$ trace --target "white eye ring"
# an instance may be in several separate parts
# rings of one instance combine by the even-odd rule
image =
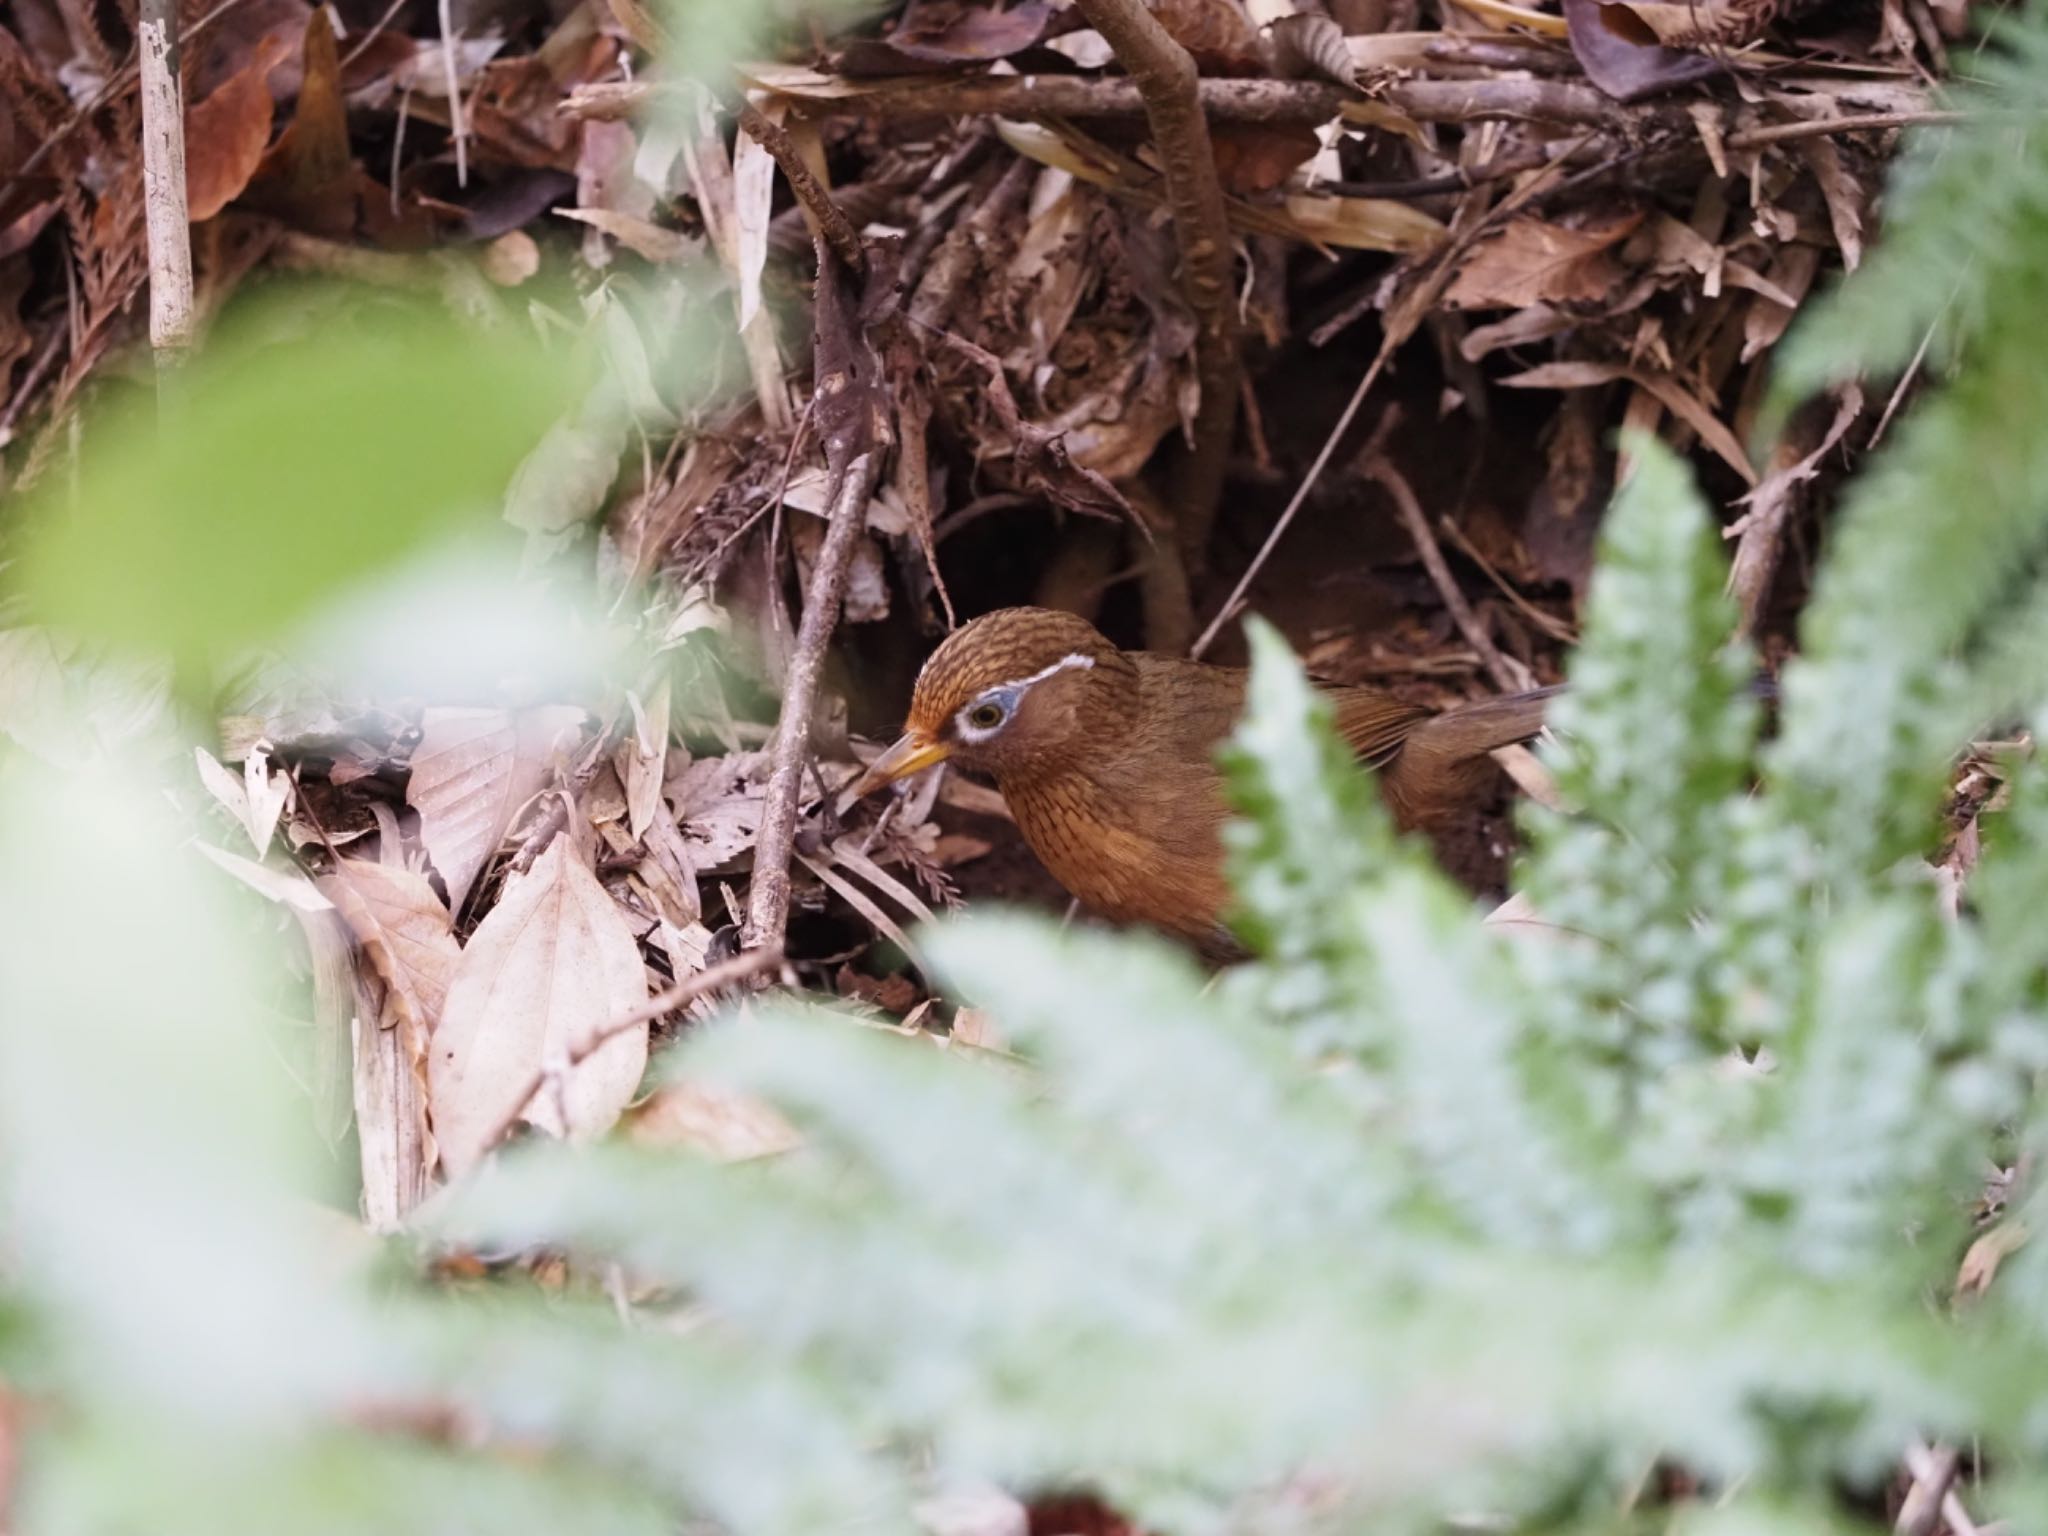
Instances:
[[[999,698],[985,697],[962,709],[957,718],[962,737],[972,742],[984,741],[1007,724],[1011,711],[1009,705]]]

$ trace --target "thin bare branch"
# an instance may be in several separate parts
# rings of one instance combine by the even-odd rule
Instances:
[[[787,132],[750,103],[741,102],[738,115],[739,126],[775,160],[798,200],[815,220],[818,232],[830,245],[842,263],[857,274],[865,270],[866,256],[858,231],[804,161],[798,148]]]
[[[513,1111],[480,1143],[486,1150],[499,1144],[521,1118],[527,1106],[552,1078],[564,1077],[620,1035],[679,1010],[690,1003],[757,976],[781,964],[784,955],[779,943],[768,947],[748,950],[679,981],[609,1022],[563,1060],[538,1068],[517,1097]]]

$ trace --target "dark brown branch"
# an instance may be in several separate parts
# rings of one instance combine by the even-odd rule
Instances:
[[[884,118],[996,115],[1023,117],[1046,115],[1078,119],[1133,118],[1145,113],[1143,97],[1134,79],[1015,75],[893,87],[829,98],[794,97],[795,109],[812,116],[857,115]],[[1400,80],[1388,83],[1372,97],[1422,123],[1521,120],[1587,126],[1659,125],[1689,131],[1689,119],[1674,108],[1620,106],[1590,86],[1553,79]],[[1322,123],[1337,118],[1359,95],[1325,82],[1257,79],[1200,79],[1195,88],[1202,115],[1211,123]],[[666,87],[653,81],[586,86],[573,93],[560,110],[580,118],[625,118]]]
[[[841,262],[856,273],[865,271],[866,257],[858,231],[810,169],[789,134],[750,103],[742,102],[738,114],[739,126],[776,161],[800,203],[815,220],[817,231],[830,245]]]
[[[1140,95],[1162,167],[1168,204],[1173,212],[1184,294],[1197,322],[1196,364],[1199,397],[1192,442],[1175,478],[1173,518],[1183,560],[1192,574],[1202,567],[1223,484],[1223,473],[1234,435],[1239,396],[1239,361],[1233,301],[1233,247],[1194,60],[1139,0],[1076,0],[1079,11],[1109,44]]]

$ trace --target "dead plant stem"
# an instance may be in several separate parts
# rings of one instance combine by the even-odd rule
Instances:
[[[1197,322],[1196,365],[1199,399],[1188,451],[1177,468],[1171,501],[1174,526],[1183,562],[1191,576],[1201,571],[1221,494],[1238,411],[1239,358],[1233,297],[1233,247],[1194,60],[1139,0],[1077,0],[1077,8],[1110,46],[1138,90],[1160,160],[1180,254],[1182,289]]]
[[[138,22],[143,174],[150,302],[150,337],[160,381],[181,362],[192,344],[194,303],[187,193],[183,95],[180,74],[177,0],[142,0]]]
[[[790,898],[790,866],[802,779],[825,652],[836,626],[852,559],[884,458],[879,446],[872,446],[849,461],[832,492],[826,536],[817,559],[788,669],[754,860],[745,936],[750,948],[779,947],[786,928]]]

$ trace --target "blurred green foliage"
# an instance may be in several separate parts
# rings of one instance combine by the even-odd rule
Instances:
[[[705,1519],[748,1536],[914,1527],[920,1499],[958,1485],[1098,1489],[1148,1530],[1671,1530],[1725,1536],[1868,1530],[1914,1437],[1971,1447],[1992,1474],[1984,1499],[2026,1529],[2048,1515],[2048,1261],[2036,1242],[1959,1314],[1941,1308],[1986,1163],[2039,1153],[2048,1010],[2048,772],[2022,763],[1954,921],[1925,871],[1949,753],[1983,719],[2041,717],[2048,485],[2033,445],[2048,414],[2048,360],[2014,322],[2048,284],[2048,141],[2013,127],[2048,106],[2048,19],[2030,13],[1991,56],[1993,113],[1923,142],[1889,243],[1797,343],[1796,388],[1900,363],[1937,320],[1953,372],[1849,495],[1772,742],[1761,746],[1710,523],[1678,466],[1649,444],[1611,515],[1554,766],[1575,813],[1531,812],[1522,886],[1551,932],[1508,942],[1389,824],[1283,644],[1259,628],[1249,714],[1229,751],[1240,928],[1256,957],[1213,984],[1165,945],[990,917],[928,935],[949,985],[995,1011],[1019,1056],[942,1049],[785,1001],[700,1033],[656,1072],[765,1096],[803,1133],[797,1151],[738,1167],[644,1146],[523,1147],[431,1211],[423,1237],[571,1258],[569,1291],[433,1284],[404,1244],[378,1250],[304,1197],[323,1177],[274,1064],[265,1018],[279,983],[138,742],[137,710],[59,740],[53,718],[134,696],[69,648],[8,636],[0,726],[24,745],[0,785],[0,1372],[36,1405],[17,1524],[23,1532],[654,1531]],[[166,444],[95,455],[15,572],[45,618],[99,641],[208,656],[277,632],[501,492],[514,462],[585,393],[525,343],[418,321],[255,345],[193,381]],[[1694,1480],[1703,1500],[1674,1508],[1653,1496],[1660,1468]]]
[[[315,603],[455,532],[495,521],[507,477],[574,393],[575,381],[526,328],[465,326],[441,306],[385,297],[337,310],[331,296],[306,288],[241,306],[209,339],[205,355],[171,391],[162,433],[152,403],[135,402],[121,418],[98,422],[79,482],[49,475],[36,502],[21,510],[32,534],[14,578],[39,620],[134,651],[206,661],[273,638]]]

